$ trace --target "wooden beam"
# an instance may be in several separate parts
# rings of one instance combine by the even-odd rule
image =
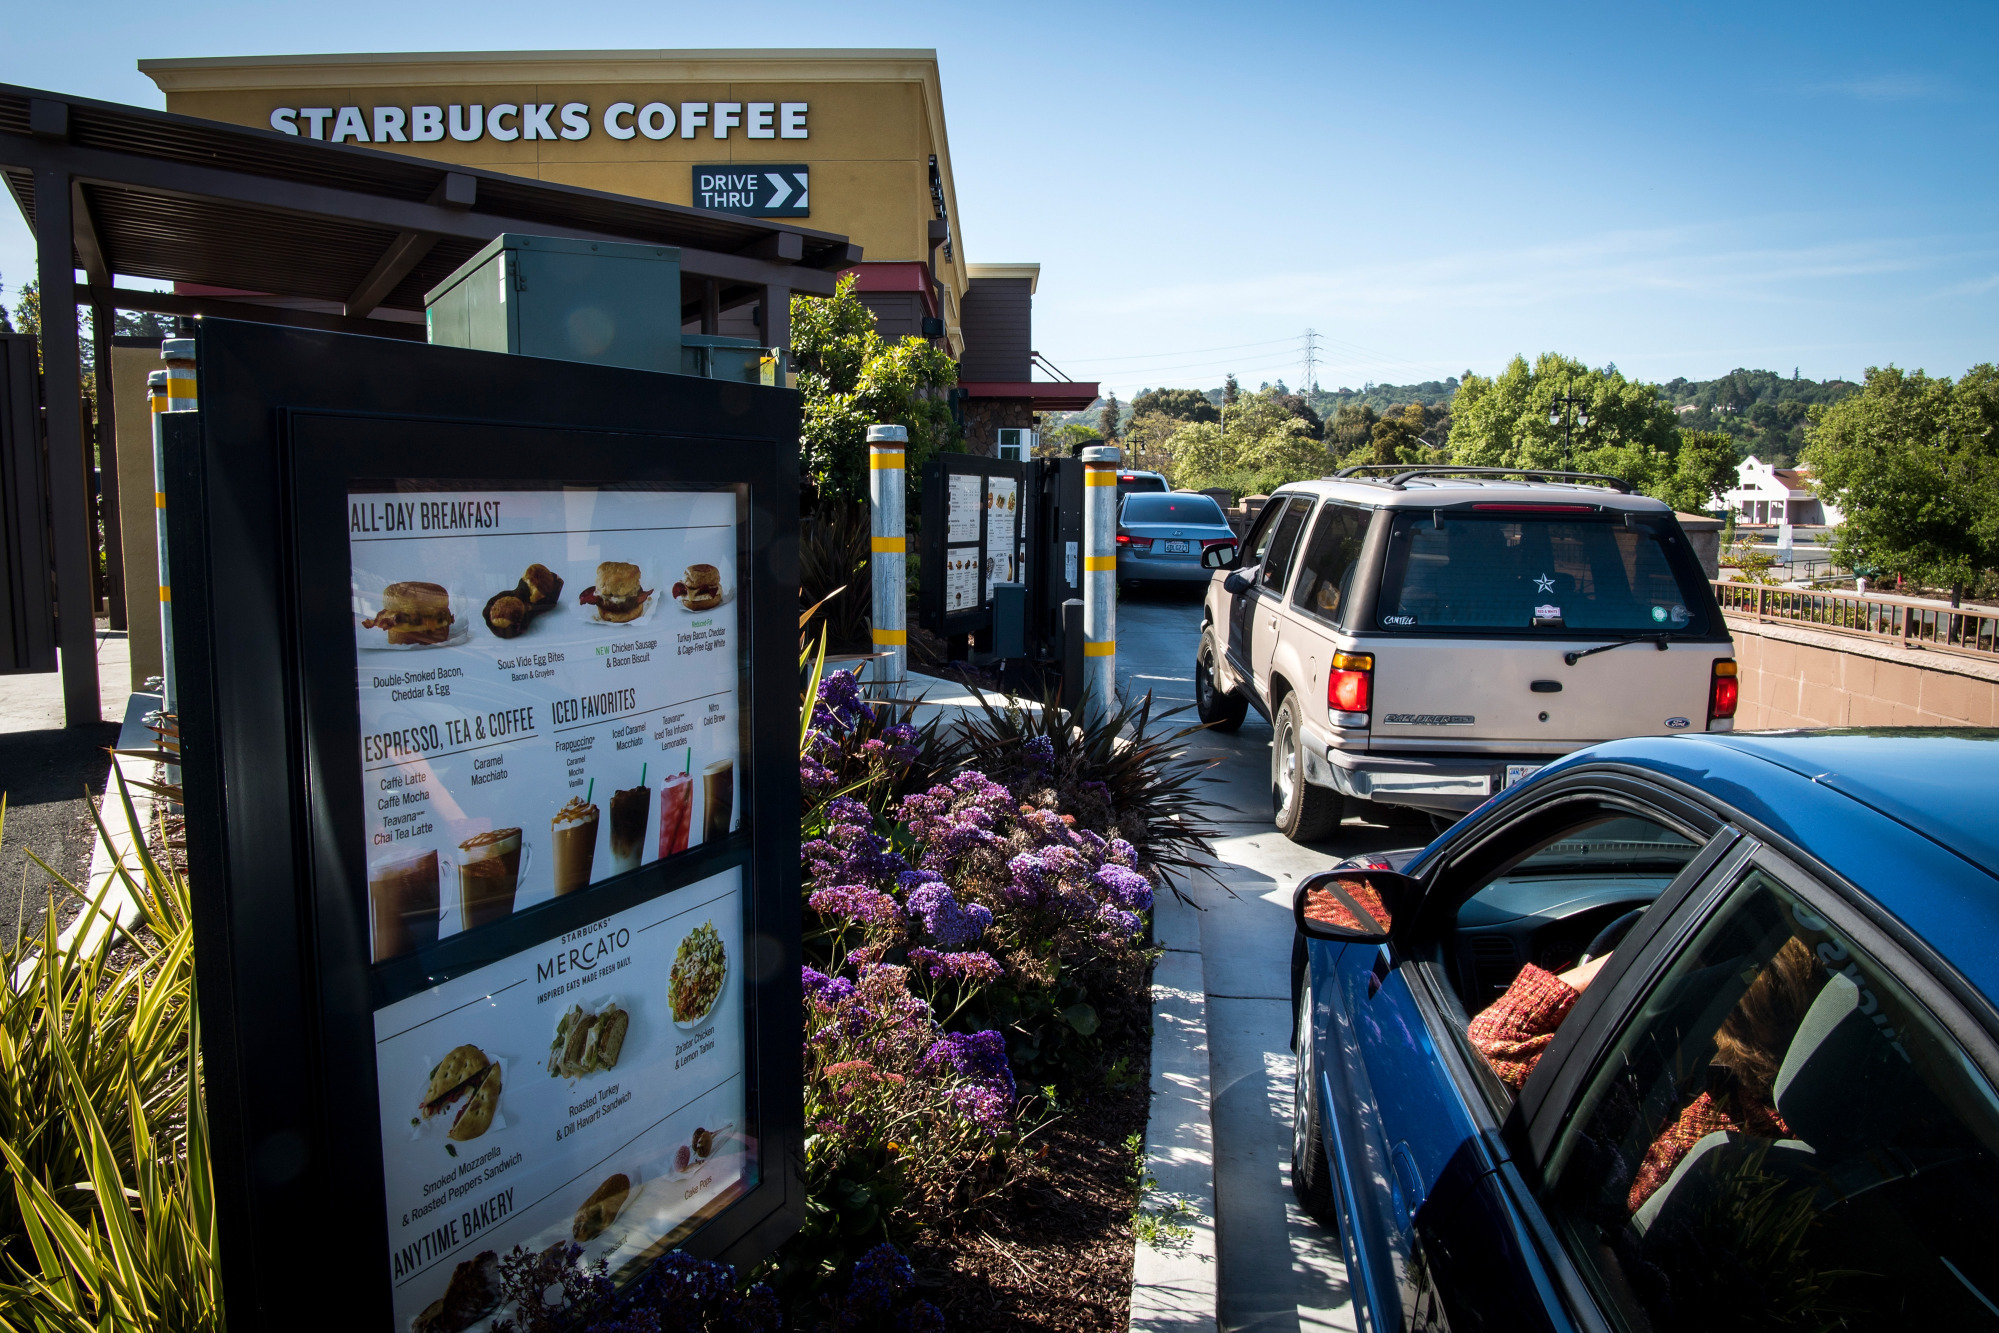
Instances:
[[[112,361],[115,309],[107,303],[93,300],[91,309],[93,346],[97,370],[97,391],[96,411],[102,517],[105,545],[105,575],[109,628],[115,631],[128,631],[128,610],[125,593],[114,386]]]
[[[101,720],[91,568],[91,544],[87,530],[88,488],[83,465],[79,369],[70,178],[58,168],[44,167],[36,172],[36,232],[42,324],[41,336],[51,524],[55,556],[59,646],[66,724],[71,727],[96,724]]]
[[[797,264],[803,257],[803,237],[796,233],[781,232],[768,235],[742,249],[738,253],[784,264]]]
[[[101,182],[172,198],[222,201],[269,211],[371,225],[398,232],[417,231],[483,243],[508,232],[627,243],[673,244],[648,237],[594,231],[327,186],[290,181],[196,163],[165,160],[65,143],[54,144],[26,135],[0,132],[0,164],[40,171],[55,170],[92,183]],[[831,271],[775,263],[752,256],[680,246],[682,272],[756,286],[777,283],[811,295],[831,296],[837,280]]]
[[[92,302],[102,299],[115,308],[191,317],[208,316],[423,342],[427,334],[421,324],[353,317],[203,296],[114,288],[104,292],[93,285],[84,290]]]
[[[75,247],[90,284],[111,287],[113,269],[104,249],[84,195],[81,182],[72,181],[70,190]]]
[[[436,245],[439,239],[435,234],[404,230],[387,248],[370,271],[343,305],[345,315],[351,318],[364,318],[371,314]]]

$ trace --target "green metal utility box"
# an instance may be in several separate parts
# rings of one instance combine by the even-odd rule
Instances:
[[[778,359],[772,351],[752,339],[707,335],[681,334],[680,373],[692,376],[769,385],[774,384]]]
[[[428,340],[435,344],[682,374],[680,250],[670,247],[503,233],[478,251],[425,297]]]

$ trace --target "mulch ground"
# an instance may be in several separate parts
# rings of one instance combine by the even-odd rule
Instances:
[[[1132,1032],[1120,1048],[1105,1051],[1105,1061],[1126,1060],[1128,1085],[1120,1090],[1104,1089],[1065,1107],[1062,1115],[1037,1136],[1047,1153],[1030,1158],[1016,1183],[999,1200],[948,1233],[926,1233],[909,1247],[921,1294],[943,1309],[951,1333],[1024,1328],[1119,1333],[1128,1325],[1134,1254],[1133,1220],[1148,1112],[1150,1032]]]

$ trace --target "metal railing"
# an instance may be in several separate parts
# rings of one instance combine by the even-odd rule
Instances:
[[[1981,608],[1954,609],[1906,598],[1716,580],[1710,582],[1724,613],[1751,618],[1760,623],[1788,624],[1880,642],[1890,642],[1999,661],[1999,611]]]

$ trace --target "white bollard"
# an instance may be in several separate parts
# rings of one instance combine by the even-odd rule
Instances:
[[[872,641],[876,657],[871,677],[887,694],[899,691],[907,678],[906,577],[906,428],[895,425],[873,425],[868,428],[871,503]]]
[[[1117,478],[1122,452],[1115,446],[1098,446],[1082,449],[1081,458],[1084,465],[1084,670],[1083,695],[1085,723],[1094,726],[1108,718],[1115,709],[1116,567]]]

